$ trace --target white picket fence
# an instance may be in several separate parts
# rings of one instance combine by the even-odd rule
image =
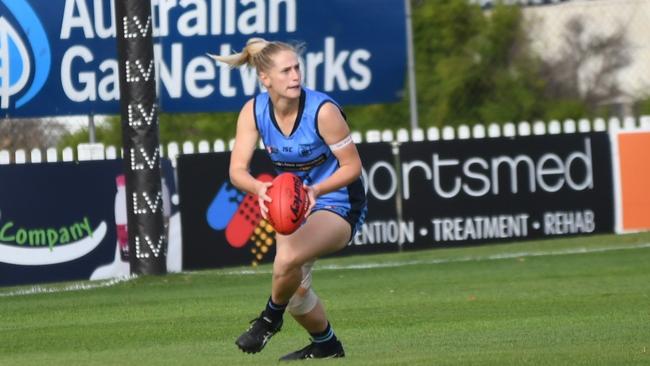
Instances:
[[[568,119],[561,122],[557,120],[528,122],[508,123],[501,125],[495,123],[487,125],[478,124],[472,126],[460,125],[455,128],[450,126],[411,130],[403,128],[394,131],[389,129],[383,130],[370,130],[363,134],[359,132],[352,132],[353,140],[357,143],[428,141],[464,139],[474,139],[552,134],[615,130],[650,129],[650,116],[642,116],[637,119],[633,117],[605,119],[597,118],[593,120],[585,119],[574,120]],[[14,164],[80,161],[114,159],[122,156],[122,151],[114,146],[105,146],[101,144],[92,144],[84,143],[77,146],[76,150],[69,146],[59,152],[56,148],[49,148],[42,150],[37,148],[27,151],[20,149],[13,152],[6,150],[0,150],[0,165],[12,164],[12,155]],[[164,146],[160,146],[161,157],[168,156],[175,167],[176,157],[182,154],[217,152],[230,151],[234,143],[233,139],[226,141],[218,139],[212,142],[204,140],[195,144],[189,140],[181,143],[172,142]]]

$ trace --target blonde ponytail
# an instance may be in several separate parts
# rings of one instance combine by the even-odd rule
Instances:
[[[273,64],[271,57],[279,51],[286,50],[297,52],[296,48],[288,44],[281,42],[269,42],[262,38],[250,38],[247,42],[243,50],[239,53],[228,55],[220,55],[206,54],[210,57],[215,60],[233,67],[239,67],[244,65],[248,65],[253,67],[260,71],[265,71],[271,68]]]

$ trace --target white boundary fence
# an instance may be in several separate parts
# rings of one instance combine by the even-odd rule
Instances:
[[[637,117],[615,118],[607,120],[600,118],[592,120],[584,118],[577,121],[569,119],[563,121],[553,120],[547,122],[541,121],[498,124],[494,123],[487,125],[479,124],[471,126],[465,125],[460,125],[455,128],[451,126],[437,127],[430,127],[426,130],[420,129],[411,130],[404,128],[396,130],[368,130],[365,135],[359,132],[352,132],[352,136],[355,143],[427,141],[462,139],[473,139],[553,134],[616,130],[633,130],[639,128],[650,129],[650,115]],[[12,164],[12,155],[14,164],[81,161],[95,160],[114,159],[122,156],[121,148],[99,144],[92,144],[84,143],[77,146],[76,151],[71,147],[66,147],[60,151],[52,147],[41,150],[37,148],[27,151],[20,149],[12,152],[8,150],[0,150],[0,165]],[[234,144],[234,140],[225,141],[218,139],[211,142],[204,140],[195,144],[190,141],[180,142],[172,142],[160,147],[161,156],[170,158],[174,167],[176,166],[176,156],[183,154],[219,152],[231,150]]]

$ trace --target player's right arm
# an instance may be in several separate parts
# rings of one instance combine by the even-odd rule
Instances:
[[[266,194],[267,188],[272,184],[269,182],[263,182],[256,179],[249,172],[250,161],[258,143],[259,133],[255,125],[253,106],[253,98],[242,107],[238,117],[234,147],[231,154],[229,173],[232,184],[238,188],[249,193],[258,195],[262,215],[266,218],[267,209],[265,203],[272,201]]]

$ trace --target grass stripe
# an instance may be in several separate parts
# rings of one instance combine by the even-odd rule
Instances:
[[[555,256],[584,254],[637,249],[650,248],[650,243],[641,243],[630,245],[616,245],[593,248],[582,247],[548,251],[502,253],[485,256],[470,256],[455,258],[385,262],[371,262],[355,264],[335,264],[317,265],[313,270],[357,270],[381,268],[388,268],[418,265],[432,265],[465,262],[474,262],[500,260],[518,258],[546,256]],[[6,292],[0,292],[0,297],[8,297],[50,293],[91,290],[113,286],[137,278],[136,274],[129,276],[97,281],[79,282],[63,286],[49,287],[45,285],[34,286]],[[217,270],[217,274],[232,276],[271,274],[272,270],[258,269],[239,269],[237,270]],[[186,271],[182,274],[195,275],[205,274],[214,275],[216,272],[202,271]]]

